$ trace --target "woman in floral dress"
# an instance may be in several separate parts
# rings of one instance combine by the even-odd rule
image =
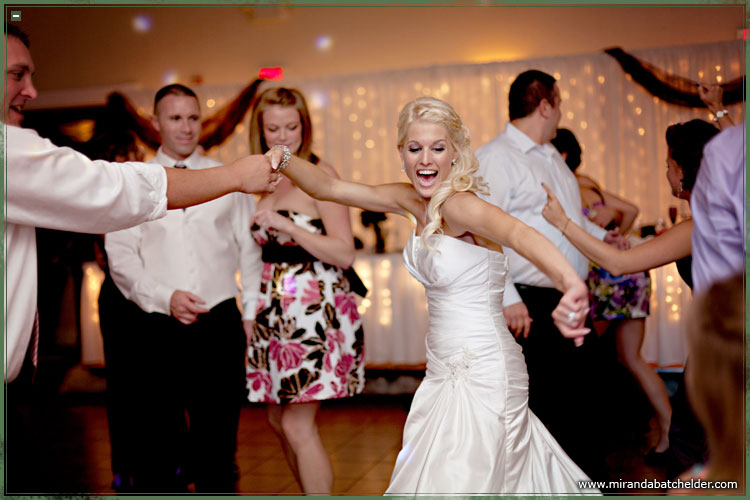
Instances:
[[[316,201],[298,188],[287,178],[282,178],[275,191],[260,200],[250,229],[255,240],[262,248],[264,265],[255,323],[245,325],[248,336],[248,357],[247,378],[250,402],[268,402],[269,422],[281,441],[289,465],[302,490],[307,493],[330,493],[333,479],[329,460],[318,434],[315,419],[321,400],[353,396],[364,389],[364,368],[363,333],[353,290],[361,294],[366,292],[350,268],[354,258],[353,238],[347,207],[333,203]],[[335,170],[311,153],[312,136],[310,116],[303,97],[296,89],[274,88],[263,92],[254,109],[249,127],[251,152],[263,153],[275,145],[285,145],[291,153],[315,163],[329,175],[336,176]]]

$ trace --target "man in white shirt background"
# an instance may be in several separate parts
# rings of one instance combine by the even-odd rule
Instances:
[[[563,337],[552,321],[551,314],[561,295],[550,280],[532,264],[511,249],[504,249],[510,262],[503,303],[508,326],[523,349],[529,374],[529,408],[542,420],[572,459],[594,479],[601,478],[603,457],[596,429],[598,420],[603,418],[601,404],[594,405],[594,400],[603,397],[590,382],[602,376],[596,335],[587,335],[583,346],[577,349],[571,340]],[[480,166],[478,173],[489,184],[489,194],[482,197],[537,230],[555,244],[585,280],[588,273],[589,261],[553,226],[542,217],[542,209],[547,201],[542,182],[560,193],[560,201],[572,219],[596,237],[614,241],[618,238],[588,220],[583,214],[578,182],[550,141],[555,135],[561,115],[561,99],[559,89],[552,76],[537,70],[529,70],[519,75],[511,86],[509,94],[509,123],[504,131],[476,151]]]
[[[33,131],[21,128],[25,103],[38,96],[32,80],[35,69],[27,36],[13,24],[5,23],[4,155],[6,175],[4,253],[5,296],[4,361],[6,424],[4,457],[6,478],[18,479],[19,491],[35,491],[34,478],[41,472],[32,465],[37,452],[24,401],[36,363],[37,327],[36,315],[37,285],[36,227],[70,231],[100,233],[122,229],[165,216],[168,209],[187,207],[208,201],[234,191],[251,192],[271,191],[277,175],[271,171],[269,161],[261,155],[247,156],[228,165],[196,172],[169,171],[157,165],[95,161],[69,148],[59,148]],[[4,485],[6,494],[12,490],[9,479]]]
[[[262,266],[260,250],[250,236],[250,218],[255,206],[252,196],[236,193],[199,206],[169,212],[165,218],[106,235],[105,242],[111,275],[123,295],[149,314],[142,331],[137,333],[141,347],[135,362],[141,371],[140,385],[131,404],[140,409],[138,423],[141,465],[134,475],[134,486],[137,491],[158,492],[184,491],[184,483],[194,481],[196,492],[235,492],[237,476],[235,461],[236,441],[241,407],[245,396],[244,362],[246,339],[243,320],[235,300],[238,291],[235,276],[237,269],[241,269],[244,318],[249,329],[253,323]],[[153,125],[161,133],[162,143],[153,161],[168,168],[207,169],[218,163],[200,154],[198,143],[200,132],[200,109],[196,95],[188,88],[175,83],[159,90],[155,96]]]

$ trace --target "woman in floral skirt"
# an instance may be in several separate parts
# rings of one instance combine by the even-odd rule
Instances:
[[[255,323],[245,325],[248,336],[248,357],[247,378],[250,402],[267,402],[269,422],[281,440],[287,461],[302,490],[307,493],[330,493],[333,481],[330,463],[317,431],[315,419],[321,400],[353,396],[364,389],[364,349],[363,332],[353,289],[363,295],[366,291],[350,267],[354,259],[353,237],[347,207],[311,198],[286,178],[282,178],[275,191],[260,200],[250,229],[255,240],[261,246],[264,265]],[[255,153],[264,153],[276,145],[286,146],[290,152],[315,164],[329,175],[336,176],[335,170],[311,153],[312,136],[310,116],[302,94],[294,89],[274,88],[263,92],[255,106],[250,123],[250,149]]]

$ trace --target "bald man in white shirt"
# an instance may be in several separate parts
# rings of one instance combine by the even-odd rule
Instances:
[[[172,211],[165,218],[106,235],[105,244],[112,278],[124,296],[149,314],[138,337],[142,346],[134,361],[147,376],[139,394],[134,394],[132,404],[142,410],[140,469],[135,475],[135,490],[143,492],[177,492],[184,488],[179,481],[193,482],[198,493],[235,492],[237,479],[235,457],[240,411],[245,398],[245,376],[246,328],[252,329],[262,268],[261,251],[250,235],[250,218],[256,207],[252,196],[238,193],[183,211]],[[198,143],[200,132],[200,107],[195,93],[184,85],[174,84],[158,90],[154,103],[154,126],[160,132],[162,145],[152,161],[170,169],[200,170],[214,167],[218,163],[200,154]],[[241,276],[244,319],[234,301],[238,291],[235,275],[238,269]]]
[[[537,70],[529,70],[519,75],[511,86],[509,96],[510,121],[505,130],[476,152],[480,165],[478,173],[489,184],[489,194],[480,196],[537,230],[556,245],[575,268],[582,280],[587,278],[589,262],[559,231],[541,216],[547,197],[542,182],[561,194],[560,199],[570,217],[597,238],[618,241],[615,233],[610,234],[583,216],[578,182],[550,141],[555,135],[561,115],[560,91],[552,76]],[[542,420],[565,450],[593,480],[602,477],[601,465],[604,457],[594,451],[599,447],[598,438],[586,422],[593,418],[600,419],[592,404],[582,401],[594,395],[580,393],[587,391],[585,381],[602,374],[593,373],[592,357],[597,356],[592,346],[597,343],[597,335],[587,335],[583,348],[576,348],[570,339],[565,339],[551,320],[551,313],[560,297],[549,278],[531,263],[511,249],[505,249],[509,259],[509,270],[503,301],[508,325],[523,349],[529,374],[529,408]]]

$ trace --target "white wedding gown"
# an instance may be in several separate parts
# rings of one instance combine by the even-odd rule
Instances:
[[[578,482],[589,479],[565,453],[540,421],[528,408],[528,375],[522,351],[507,328],[502,306],[507,260],[505,255],[445,235],[433,235],[430,242],[440,253],[425,248],[420,238],[412,234],[403,252],[405,264],[410,273],[425,286],[429,307],[429,327],[426,339],[427,355],[427,374],[415,394],[403,433],[403,443],[386,494],[433,493],[437,494],[474,493],[531,494],[580,493]]]

